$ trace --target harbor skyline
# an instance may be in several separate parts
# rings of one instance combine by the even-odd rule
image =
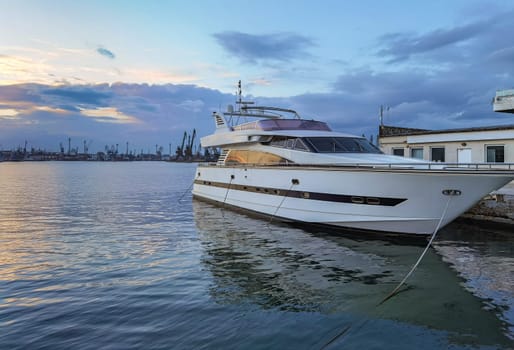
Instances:
[[[14,3],[2,0],[0,46],[0,149],[16,148],[25,142],[52,151],[58,151],[58,142],[69,139],[92,141],[91,151],[98,152],[107,144],[129,140],[135,149],[152,149],[156,145],[179,144],[184,130],[197,129],[200,137],[212,131],[211,113],[234,101],[237,81],[242,79],[244,92],[260,104],[296,109],[302,117],[325,119],[337,130],[357,134],[376,135],[380,105],[387,106],[384,123],[430,129],[512,124],[512,115],[493,112],[491,102],[496,90],[514,86],[514,49],[507,34],[513,30],[514,5],[506,2],[465,1],[420,3],[363,1],[357,4],[326,1],[321,3],[284,1],[277,4],[268,1],[235,3],[226,1],[189,4],[182,2],[112,2],[18,1]]]

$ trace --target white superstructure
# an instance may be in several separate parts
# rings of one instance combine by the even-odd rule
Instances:
[[[508,90],[501,90],[496,92],[496,95],[493,101],[493,110],[496,112],[514,113],[514,89],[510,89]]]
[[[240,89],[237,111],[230,107],[225,114],[214,113],[216,132],[201,139],[202,147],[216,147],[223,150],[217,164],[203,164],[198,166],[192,194],[197,198],[248,210],[283,220],[338,226],[352,229],[417,234],[431,234],[438,225],[443,226],[470,208],[485,195],[514,179],[514,165],[504,164],[496,168],[480,164],[466,164],[430,163],[385,154],[362,137],[332,131],[324,122],[301,119],[295,111],[271,107],[260,107],[241,100]],[[245,118],[258,118],[251,122],[238,123]],[[284,118],[284,114],[293,114],[291,119]]]

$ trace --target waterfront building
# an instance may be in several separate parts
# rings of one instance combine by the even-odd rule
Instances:
[[[430,130],[387,126],[382,124],[379,128],[379,145],[383,153],[431,161],[454,163],[514,163],[514,124],[498,126],[465,128],[441,130]],[[514,89],[497,91],[493,101],[493,108],[494,112],[514,113]]]
[[[402,156],[409,158],[417,158],[422,160],[455,163],[514,163],[514,125],[478,127],[441,130],[429,130],[380,125],[379,130],[379,144],[382,151],[386,154]]]

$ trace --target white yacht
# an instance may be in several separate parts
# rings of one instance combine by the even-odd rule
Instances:
[[[455,164],[427,162],[385,154],[363,137],[332,131],[325,122],[302,119],[294,110],[259,106],[241,100],[241,88],[239,83],[237,109],[230,105],[225,113],[213,113],[216,128],[214,134],[201,138],[202,147],[215,147],[223,150],[216,164],[200,164],[197,169],[193,189],[193,197],[263,214],[278,220],[337,226],[358,231],[377,231],[408,234],[431,234],[439,227],[446,225],[471,207],[486,195],[514,179],[514,164]]]

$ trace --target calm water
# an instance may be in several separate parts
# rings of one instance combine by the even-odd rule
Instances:
[[[419,256],[424,247],[394,244],[378,240],[360,241],[325,231],[314,232],[268,222],[192,200],[188,190],[195,172],[194,164],[140,163],[0,163],[0,349],[320,349],[342,332],[326,349],[466,349],[470,348],[499,349],[514,348],[514,234],[463,225],[452,225],[441,232],[435,248],[429,252],[407,284],[407,289],[381,306],[376,306],[397,284]]]

